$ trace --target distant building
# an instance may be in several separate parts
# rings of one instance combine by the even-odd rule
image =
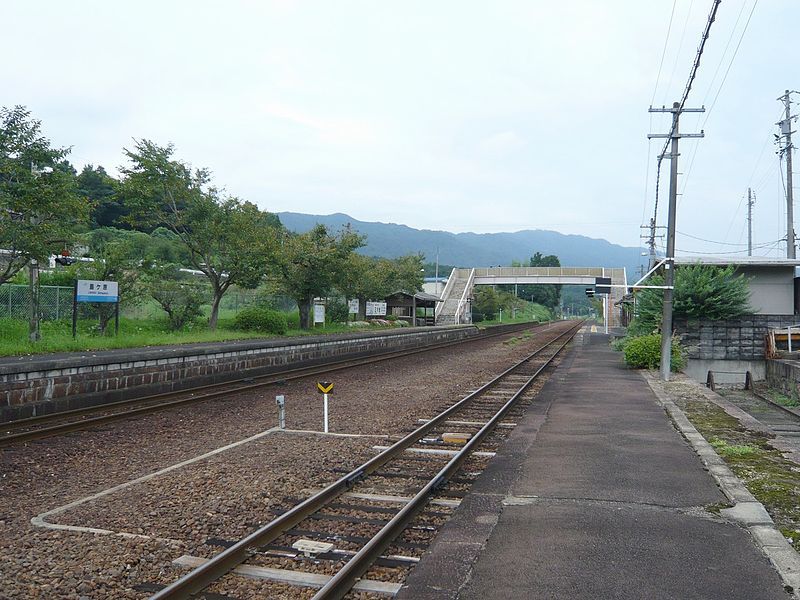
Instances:
[[[753,314],[786,315],[800,314],[798,307],[797,287],[795,273],[796,267],[800,266],[800,260],[780,258],[750,257],[739,257],[735,258],[708,256],[698,257],[675,257],[676,266],[701,264],[725,267],[734,264],[736,274],[743,274],[748,280],[750,292],[750,304],[753,309]]]

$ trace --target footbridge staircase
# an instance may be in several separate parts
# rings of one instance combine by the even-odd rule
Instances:
[[[491,267],[487,268],[457,268],[453,270],[441,295],[442,301],[438,303],[435,313],[436,325],[462,324],[471,322],[471,304],[474,286],[479,285],[524,284],[551,284],[593,286],[597,277],[610,277],[612,286],[605,310],[609,325],[616,326],[620,324],[620,311],[615,305],[621,300],[627,291],[626,272],[624,268],[592,267]]]

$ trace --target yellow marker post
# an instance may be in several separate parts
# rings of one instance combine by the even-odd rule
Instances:
[[[334,383],[326,381],[321,381],[317,383],[317,388],[319,392],[323,394],[324,406],[324,433],[329,433],[328,418],[328,394],[332,392]]]

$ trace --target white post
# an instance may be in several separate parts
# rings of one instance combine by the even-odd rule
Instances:
[[[603,297],[604,324],[604,333],[608,335],[608,294],[604,294]]]
[[[328,393],[323,394],[324,402],[324,433],[329,433],[328,416]]]
[[[500,308],[499,311],[499,322],[502,323],[502,308]]]
[[[278,407],[279,415],[279,426],[281,429],[285,429],[285,397],[282,395],[276,395],[276,403]]]

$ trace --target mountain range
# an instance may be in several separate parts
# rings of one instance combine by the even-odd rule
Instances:
[[[349,224],[356,231],[367,236],[366,245],[360,249],[361,254],[389,258],[421,252],[427,262],[435,262],[438,251],[439,263],[464,267],[509,266],[514,260],[526,263],[535,252],[557,255],[563,266],[585,266],[626,267],[629,279],[635,277],[640,261],[641,248],[616,245],[605,240],[576,235],[568,235],[548,230],[525,230],[505,233],[454,233],[443,231],[415,229],[401,224],[360,221],[345,214],[313,215],[281,211],[278,215],[286,229],[299,233],[307,231],[319,222],[335,230]]]

